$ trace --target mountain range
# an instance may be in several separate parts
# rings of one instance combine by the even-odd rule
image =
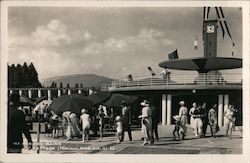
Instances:
[[[45,87],[49,87],[51,86],[53,82],[57,84],[57,88],[58,86],[59,88],[61,81],[63,85],[63,87],[66,87],[69,82],[70,87],[74,87],[76,86],[74,85],[78,83],[80,87],[81,82],[83,85],[83,87],[99,87],[103,84],[111,84],[111,83],[113,79],[108,78],[106,77],[93,74],[74,74],[76,75],[72,75],[58,76],[54,77],[42,80],[41,79],[41,84]]]

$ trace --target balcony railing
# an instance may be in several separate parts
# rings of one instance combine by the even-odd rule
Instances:
[[[164,79],[161,78],[163,77],[142,78],[137,78],[132,81],[127,81],[124,79],[118,80],[114,80],[111,85],[102,85],[102,90],[107,90],[116,88],[127,87],[133,87],[152,86],[156,86],[177,85],[222,85],[235,84],[239,85],[242,84],[242,75],[240,74],[200,74],[198,75],[171,75],[170,78]]]

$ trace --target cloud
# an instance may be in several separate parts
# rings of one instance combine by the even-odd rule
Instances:
[[[20,63],[22,64],[24,62],[30,63],[32,62],[35,66],[39,74],[39,78],[43,78],[48,76],[46,75],[49,74],[52,76],[57,76],[64,73],[64,72],[68,72],[69,67],[73,67],[71,66],[74,65],[72,61],[68,60],[65,60],[61,54],[51,51],[49,51],[45,49],[38,49],[40,50],[35,50],[28,52],[22,52],[17,55],[18,56],[10,55],[10,56],[9,60],[13,61],[13,60],[17,61],[14,63]],[[13,57],[16,57],[14,60]]]
[[[70,44],[74,44],[83,41],[88,41],[94,38],[91,33],[87,30],[77,30],[69,29],[69,27],[60,20],[58,19],[52,19],[54,20],[50,20],[47,24],[43,25],[38,25],[35,30],[28,35],[21,36],[10,34],[9,36],[8,45],[9,43],[9,48],[28,47],[40,47],[38,48],[44,47],[42,48],[51,47],[57,47],[66,45]]]
[[[35,32],[32,32],[31,36],[31,40],[33,40],[35,45],[43,45],[58,46],[62,44],[66,44],[71,43],[72,39],[68,32],[67,26],[64,24],[59,20],[55,19],[56,20],[52,20],[46,25],[42,25],[37,27]]]
[[[94,55],[104,55],[102,54],[109,55],[117,55],[117,54],[121,55],[129,53],[142,52],[149,51],[153,51],[162,46],[171,45],[175,44],[173,40],[167,38],[165,33],[161,31],[153,29],[148,28],[144,28],[139,31],[137,35],[132,36],[128,36],[121,39],[113,38],[114,37],[108,38],[102,42],[95,41],[91,42],[85,47],[81,50],[83,54]]]

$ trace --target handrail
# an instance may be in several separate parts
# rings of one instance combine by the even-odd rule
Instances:
[[[201,74],[201,73],[197,75],[175,75],[171,76],[170,80],[166,79],[163,79],[159,77],[144,78],[134,79],[133,81],[119,80],[113,80],[111,85],[102,85],[103,89],[108,90],[110,86],[111,87],[113,88],[128,87],[133,87],[150,86],[154,86],[175,85],[219,85],[238,84],[242,84],[242,75],[240,74]]]

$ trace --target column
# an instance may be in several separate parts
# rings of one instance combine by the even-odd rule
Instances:
[[[220,126],[221,128],[223,121],[223,95],[219,95],[218,98],[218,126]]]
[[[61,95],[61,91],[62,90],[58,89],[58,97],[62,96]]]
[[[68,95],[71,95],[71,91],[72,90],[68,89]]]
[[[162,94],[162,125],[165,125],[166,123],[166,112],[167,108],[166,103],[166,94]]]
[[[41,90],[39,88],[38,93],[38,98],[42,97],[41,96]]]
[[[51,90],[48,90],[48,100],[51,100]]]
[[[227,94],[225,95],[224,96],[224,111],[227,110],[229,106],[229,95]],[[224,119],[224,112],[223,113],[223,121]],[[224,121],[224,123],[225,123],[225,122]],[[225,124],[224,125],[225,127]]]
[[[78,94],[81,94],[81,89],[79,89],[78,92]]]
[[[32,97],[32,93],[31,90],[28,90],[28,97],[31,98]]]
[[[173,95],[169,94],[167,96],[167,125],[171,125],[171,111],[172,107],[171,109],[172,96]]]
[[[22,93],[22,90],[19,90],[19,94],[21,97]]]

